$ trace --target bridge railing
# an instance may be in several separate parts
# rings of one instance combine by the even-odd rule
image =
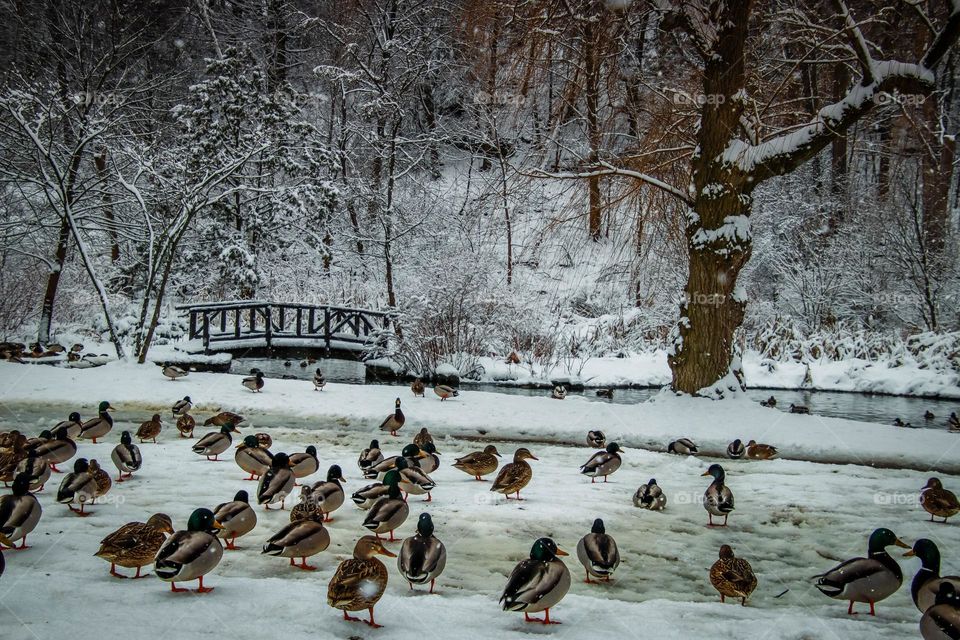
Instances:
[[[228,348],[227,343],[239,341],[262,341],[264,347],[271,348],[278,339],[306,341],[302,346],[322,346],[329,352],[333,342],[362,345],[369,343],[371,336],[389,328],[392,313],[347,307],[243,300],[239,301],[177,305],[177,309],[188,314],[190,340],[201,340],[205,351],[210,352],[216,347]]]

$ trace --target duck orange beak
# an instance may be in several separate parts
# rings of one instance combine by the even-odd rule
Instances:
[[[221,530],[225,528],[222,524],[215,520],[213,524],[213,528],[216,529]]]
[[[559,556],[569,556],[569,554],[565,551],[559,548],[558,548],[556,552],[556,555]]]
[[[904,542],[898,538],[897,537],[894,544],[899,547],[909,549],[913,550],[912,549],[912,547]]]
[[[379,550],[378,551],[380,554],[391,558],[396,557],[396,554],[392,552],[387,549],[382,545],[381,545]]]
[[[904,552],[903,557],[913,557],[916,555],[914,551],[911,549],[905,553]]]
[[[539,461],[539,458],[532,454],[529,455],[530,459],[534,460]]]
[[[702,475],[701,473],[701,477],[708,476],[711,474],[707,471],[705,471]]]
[[[15,546],[13,542],[6,536],[2,534],[0,534],[0,544],[4,545],[4,546],[12,548]]]

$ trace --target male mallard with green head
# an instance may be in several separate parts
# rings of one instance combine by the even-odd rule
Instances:
[[[325,386],[327,382],[323,373],[319,367],[315,372],[313,379],[314,388],[318,391],[322,391]]]
[[[188,414],[193,406],[190,396],[184,396],[184,398],[178,401],[173,404],[171,410],[174,417],[179,417]]]
[[[436,385],[434,388],[434,393],[443,401],[451,397],[457,397],[459,394],[459,390],[453,387],[446,385]]]
[[[269,469],[261,476],[257,490],[257,498],[258,504],[262,505],[269,511],[270,505],[280,501],[281,509],[285,509],[285,498],[292,492],[295,481],[289,458],[286,454],[281,452],[274,455]]]
[[[217,505],[214,510],[214,517],[222,526],[216,533],[217,537],[226,541],[226,550],[237,550],[236,540],[254,529],[257,523],[257,516],[255,511],[249,503],[249,497],[247,491],[239,490],[232,501]]]
[[[305,452],[297,452],[289,456],[291,462],[294,475],[296,479],[302,479],[314,474],[319,470],[319,461],[317,457],[317,450],[315,446],[311,445],[306,447]]]
[[[328,586],[327,599],[329,606],[343,611],[343,619],[349,621],[360,621],[360,619],[348,615],[348,611],[359,611],[367,609],[369,613],[368,625],[375,628],[382,627],[374,621],[374,607],[385,591],[388,580],[388,573],[384,564],[374,556],[378,554],[393,557],[397,556],[384,547],[382,541],[373,536],[367,535],[359,539],[354,548],[353,557],[340,563]]]
[[[406,494],[411,495],[427,495],[425,502],[432,502],[432,496],[431,492],[437,484],[422,469],[417,466],[410,465],[407,458],[401,457],[396,460],[395,470],[400,474],[399,488]]]
[[[229,448],[232,443],[232,438],[231,433],[239,433],[234,424],[226,424],[220,428],[220,432],[212,432],[205,435],[192,446],[192,451],[199,455],[204,455],[208,461],[219,461],[218,456]]]
[[[131,477],[133,472],[138,471],[142,465],[142,456],[138,447],[132,443],[132,439],[129,431],[123,431],[121,435],[121,442],[114,449],[111,454],[111,458],[119,472],[117,482],[125,482],[125,473],[127,478]]]
[[[97,483],[89,469],[89,464],[86,458],[80,458],[75,461],[73,472],[65,475],[57,494],[57,501],[62,504],[66,504],[70,510],[79,516],[84,517],[91,514],[84,511],[85,504],[94,501],[98,488]],[[75,502],[80,505],[79,510],[73,506]]]
[[[188,372],[180,367],[167,362],[162,365],[162,374],[173,382],[179,378],[188,376]]]
[[[940,570],[941,558],[939,549],[935,543],[928,539],[922,538],[915,542],[913,548],[905,553],[905,557],[917,557],[921,560],[922,566],[917,572],[911,586],[911,596],[918,610],[923,613],[935,603],[936,595],[942,584],[946,582],[951,583],[955,589],[960,590],[960,576],[940,576]]]
[[[858,557],[848,560],[817,576],[816,588],[831,598],[849,601],[848,614],[853,614],[854,602],[870,603],[870,615],[875,615],[875,603],[883,600],[897,591],[902,583],[902,572],[898,564],[886,551],[886,547],[894,545],[904,548],[910,548],[891,531],[885,528],[878,528],[869,537],[867,558]]]
[[[0,496],[0,533],[9,540],[7,546],[14,548],[14,541],[21,540],[21,545],[16,549],[27,549],[26,536],[36,528],[42,514],[42,508],[39,501],[29,490],[30,478],[25,474],[20,474],[13,479],[12,493]]]
[[[605,526],[603,520],[598,518],[594,522],[590,532],[582,537],[577,546],[577,556],[586,573],[585,583],[594,583],[590,576],[609,581],[611,577],[619,565],[620,561],[620,556],[616,542],[613,537],[605,532]]]
[[[952,583],[943,583],[936,594],[935,603],[923,615],[920,622],[920,629],[923,640],[955,640],[960,637],[960,593]]]
[[[566,595],[571,583],[571,577],[568,569],[559,557],[569,555],[559,548],[551,538],[539,538],[532,546],[529,558],[518,563],[512,571],[500,600],[504,611],[524,612],[526,622],[540,622],[544,624],[557,624],[550,620],[549,611]],[[529,614],[544,611],[545,615],[543,619],[531,618]]]
[[[35,449],[39,455],[48,462],[53,472],[62,473],[57,467],[57,465],[67,462],[75,456],[77,452],[77,445],[68,435],[68,431],[67,427],[60,427],[54,431],[51,439],[38,443]]]
[[[22,473],[26,473],[30,479],[29,489],[32,491],[42,491],[46,481],[50,478],[51,472],[50,467],[46,460],[38,455],[35,449],[28,449],[26,457],[21,460],[17,465],[14,472],[14,477]]]
[[[357,463],[364,475],[364,477],[368,477],[367,470],[382,461],[384,457],[380,449],[380,445],[378,440],[375,439],[370,442],[370,445],[361,452]]]
[[[398,397],[395,401],[395,411],[386,417],[379,427],[381,431],[389,432],[391,436],[396,436],[399,429],[402,428],[405,422],[405,417],[401,409],[401,401]]]
[[[78,438],[83,428],[83,423],[79,412],[71,412],[67,419],[56,424],[50,431],[55,432],[62,427],[67,429],[67,434],[69,438],[74,439]]]
[[[591,483],[594,483],[597,477],[602,477],[605,484],[609,476],[620,468],[622,461],[620,454],[624,452],[619,447],[617,443],[609,443],[604,450],[596,452],[585,464],[580,467],[581,473],[591,478]]]
[[[324,522],[333,522],[330,514],[340,508],[344,502],[345,494],[341,482],[345,482],[341,467],[333,464],[328,470],[326,481],[317,482],[312,486],[310,496],[317,511],[323,514]]]
[[[261,446],[259,441],[255,435],[249,435],[244,438],[242,442],[236,446],[235,459],[236,464],[245,472],[250,474],[245,480],[253,481],[258,479],[270,468],[273,458],[273,454],[267,450],[267,448]]]
[[[185,592],[189,589],[175,587],[177,581],[187,582],[198,578],[199,585],[195,593],[209,593],[215,588],[203,586],[203,577],[218,565],[223,555],[223,548],[216,534],[223,526],[216,520],[212,511],[205,508],[195,509],[189,518],[187,530],[181,530],[176,532],[166,540],[157,552],[154,562],[155,572],[160,579],[171,583],[171,592]]]
[[[724,544],[720,547],[719,558],[712,566],[709,573],[710,581],[721,597],[721,602],[725,602],[725,597],[740,598],[742,606],[745,606],[746,600],[756,588],[758,582],[750,564],[747,560],[735,556],[733,550],[729,545]]]
[[[389,533],[389,541],[395,541],[394,530],[403,524],[409,514],[409,508],[406,502],[402,499],[399,485],[400,479],[400,473],[396,470],[391,470],[386,475],[382,483],[388,487],[386,496],[377,500],[369,510],[362,525],[379,537],[381,533]]]
[[[264,386],[264,377],[262,372],[258,371],[251,376],[243,378],[241,382],[244,387],[255,393],[261,392]]]
[[[109,412],[115,410],[108,401],[103,401],[98,406],[98,416],[86,422],[82,426],[79,438],[84,439],[90,438],[95,445],[98,438],[105,436],[112,428],[113,424],[113,420]]]
[[[324,527],[321,514],[313,513],[303,519],[288,523],[275,534],[269,538],[263,546],[262,553],[267,555],[289,558],[289,566],[310,571],[316,570],[317,567],[307,564],[306,558],[317,554],[327,549],[330,543],[330,536],[328,530]],[[301,558],[301,564],[294,563],[296,556]]]
[[[651,478],[648,483],[639,487],[633,497],[633,503],[636,507],[656,511],[661,511],[665,508],[667,501],[666,496],[658,485],[655,479]]]
[[[532,469],[526,461],[527,459],[538,460],[527,448],[523,447],[516,450],[512,463],[503,466],[490,489],[490,491],[502,493],[510,500],[510,493],[516,493],[516,500],[524,500],[520,496],[520,491],[531,481],[533,473]]]
[[[124,525],[104,538],[98,551],[95,555],[111,563],[110,575],[119,578],[129,578],[116,570],[117,566],[137,569],[133,579],[149,577],[149,574],[141,574],[142,567],[153,563],[155,556],[166,539],[166,534],[174,534],[171,518],[162,512],[151,516],[146,523],[132,522]]]
[[[713,476],[713,481],[704,493],[703,505],[708,514],[708,526],[715,526],[711,518],[723,516],[724,520],[723,524],[718,526],[727,526],[728,515],[734,510],[735,501],[732,492],[725,484],[725,472],[721,465],[713,464],[701,476]]]
[[[424,584],[429,581],[430,585],[429,593],[433,593],[436,579],[444,571],[446,560],[446,551],[442,542],[434,536],[434,525],[429,513],[424,513],[419,516],[417,527],[417,533],[403,541],[398,557],[398,568],[413,590],[413,584]]]

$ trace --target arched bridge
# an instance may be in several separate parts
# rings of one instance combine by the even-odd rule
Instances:
[[[265,348],[270,349],[285,347],[309,350],[322,349],[328,357],[334,351],[358,357],[365,348],[385,340],[384,330],[389,328],[391,314],[387,312],[325,305],[314,305],[284,302],[250,301],[246,300],[178,305],[177,309],[188,314],[190,350],[207,353]]]

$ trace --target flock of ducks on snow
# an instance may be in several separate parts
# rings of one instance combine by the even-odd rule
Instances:
[[[431,594],[448,558],[429,513],[419,514],[416,534],[403,540],[396,555],[384,546],[409,516],[408,495],[424,495],[429,503],[436,485],[430,476],[441,464],[429,430],[423,427],[398,455],[386,456],[376,438],[359,454],[357,465],[365,478],[375,481],[353,493],[350,500],[366,513],[362,526],[370,533],[357,539],[352,558],[342,561],[328,584],[328,605],[343,612],[344,620],[359,620],[348,613],[368,610],[367,624],[376,627],[374,607],[386,590],[389,572],[377,556],[396,557],[399,571],[410,586],[429,584]],[[241,489],[232,500],[210,508],[197,508],[189,517],[186,529],[176,530],[167,514],[155,513],[145,522],[130,522],[105,537],[95,555],[110,563],[110,575],[126,579],[116,568],[136,569],[133,578],[148,578],[141,570],[152,563],[156,577],[170,583],[172,592],[188,591],[175,584],[198,580],[197,593],[213,591],[202,581],[219,563],[225,550],[237,550],[236,541],[256,528],[257,515],[247,491]],[[815,577],[815,587],[829,597],[849,602],[848,614],[857,602],[874,606],[900,589],[904,574],[886,550],[893,545],[910,549],[903,555],[919,557],[922,565],[911,585],[912,598],[922,615],[920,629],[924,640],[960,639],[960,576],[939,576],[940,553],[934,541],[919,538],[911,548],[884,527],[869,536],[867,556],[850,559]],[[0,497],[0,548],[27,550],[26,538],[39,524],[42,508],[36,495],[61,465],[75,458],[78,438],[95,442],[112,432],[112,405],[101,401],[96,417],[83,422],[77,412],[33,439],[15,431],[0,433],[0,480],[12,485],[11,493]],[[315,570],[306,559],[328,549],[331,536],[324,525],[346,501],[341,467],[330,465],[325,480],[300,485],[300,500],[290,511],[290,521],[263,544],[262,554],[288,558],[292,568]],[[571,575],[561,557],[569,555],[550,538],[538,538],[510,575],[499,602],[506,611],[524,612],[525,620],[551,624],[550,609],[560,602],[571,586]],[[293,454],[270,452],[271,436],[260,433],[245,436],[235,448],[234,462],[256,482],[255,503],[267,510],[284,504],[301,480],[320,471],[315,446]],[[452,466],[478,481],[500,469],[489,489],[517,501],[534,476],[529,460],[539,460],[524,446],[515,451],[512,462],[499,467],[500,454],[493,444],[456,459]],[[89,516],[87,508],[109,492],[114,481],[95,459],[78,458],[62,479],[55,500],[79,516]],[[621,561],[617,544],[598,517],[575,549],[588,583],[610,580]],[[708,577],[723,601],[732,597],[745,605],[758,582],[749,562],[724,543]],[[161,416],[156,413],[132,434],[125,430],[110,455],[121,484],[142,468],[143,457],[134,440],[155,442],[162,429]],[[192,451],[213,461],[230,449],[244,416],[222,410],[202,424],[217,428],[192,444]],[[725,527],[735,503],[723,466],[712,463],[703,475],[713,478],[701,500],[711,526]],[[606,479],[621,467],[623,450],[597,430],[587,432],[586,443],[597,450],[579,469],[593,482]],[[960,512],[960,500],[932,477],[920,494],[920,503],[931,516],[946,521]],[[726,450],[731,459],[769,460],[779,455],[772,445],[734,440]],[[668,498],[652,478],[632,495],[635,507],[656,511],[665,510]],[[188,395],[171,407],[180,437],[191,438],[197,422],[190,414],[193,404]],[[398,397],[393,410],[378,427],[394,437],[407,423]],[[699,449],[689,438],[681,438],[668,444],[668,453],[697,456]],[[262,372],[255,370],[241,381],[245,388],[259,394],[265,385]],[[184,369],[165,363],[162,374],[173,381],[189,374]],[[443,401],[459,394],[454,387],[438,384],[433,391]],[[419,378],[410,385],[414,396],[425,396],[425,384]],[[327,384],[319,368],[312,380],[318,392]],[[0,576],[5,562],[0,552]]]

